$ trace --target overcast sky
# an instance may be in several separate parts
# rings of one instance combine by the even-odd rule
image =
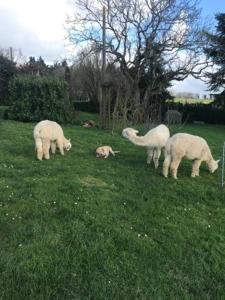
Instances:
[[[5,48],[12,47],[18,49],[20,49],[25,57],[33,56],[37,57],[42,56],[46,62],[60,61],[63,58],[68,54],[65,47],[68,43],[65,38],[66,34],[64,27],[66,16],[66,14],[71,12],[72,8],[69,4],[69,0],[0,0],[0,48]],[[205,84],[198,80],[191,78],[189,78],[181,82],[174,85],[173,89],[177,91],[184,91],[205,94],[206,87]],[[225,0],[203,0],[200,2],[203,9],[203,17],[208,16],[213,19],[216,12],[225,12]]]

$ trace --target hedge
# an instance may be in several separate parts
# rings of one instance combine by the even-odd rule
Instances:
[[[38,121],[46,119],[53,120],[62,123],[71,121],[73,116],[73,108],[69,100],[67,84],[64,80],[53,77],[44,77],[29,75],[21,75],[15,77],[10,81],[9,88],[9,97],[11,105],[6,114],[8,118],[23,121]]]

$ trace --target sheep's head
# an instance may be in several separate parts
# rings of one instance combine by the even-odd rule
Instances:
[[[139,131],[132,128],[125,128],[124,130],[123,128],[122,135],[122,136],[129,139],[131,137],[136,136]]]
[[[70,150],[72,146],[71,141],[69,138],[68,141],[65,137],[63,145],[64,149],[66,149],[68,152]]]
[[[218,169],[218,165],[220,160],[215,161],[215,160],[212,159],[208,164],[209,171],[212,173],[213,173]]]

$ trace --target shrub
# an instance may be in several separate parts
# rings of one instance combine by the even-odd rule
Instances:
[[[7,112],[7,117],[11,119],[22,121],[39,121],[45,119],[53,120],[61,123],[68,122],[72,120],[72,114],[73,110],[71,105],[70,105],[67,88],[67,83],[63,80],[57,78],[51,77],[43,77],[28,75],[21,75],[17,76],[11,81],[9,86],[10,98],[12,105]]]
[[[7,105],[9,104],[8,100],[9,88],[9,82],[11,79],[16,73],[16,64],[7,58],[2,55],[0,55],[0,105]]]

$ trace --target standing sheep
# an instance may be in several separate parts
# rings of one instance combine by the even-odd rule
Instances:
[[[54,121],[44,120],[45,121],[40,121],[35,127],[33,133],[35,142],[35,146],[37,153],[37,158],[42,161],[43,155],[45,159],[49,159],[49,151],[50,147],[53,154],[55,153],[56,149],[56,147],[58,147],[61,154],[62,155],[64,155],[64,150],[65,148],[68,152],[72,146],[70,140],[71,139],[67,140],[64,136],[63,131],[60,125]]]
[[[165,152],[165,159],[163,165],[163,175],[167,178],[169,168],[170,168],[173,178],[177,179],[177,170],[182,159],[182,158],[186,158],[193,161],[191,177],[199,176],[199,170],[200,166],[203,161],[207,164],[209,170],[212,174],[218,167],[219,160],[215,161],[212,156],[211,152],[207,143],[206,140],[198,136],[193,135],[185,133],[179,133],[172,136],[168,141],[166,145]]]
[[[132,128],[127,128],[122,130],[122,135],[136,145],[142,146],[147,148],[147,163],[150,164],[152,159],[153,159],[155,167],[156,168],[158,168],[160,155],[161,155],[161,151],[165,146],[170,134],[169,130],[165,125],[161,124],[147,132],[144,136],[137,136],[138,131]]]

